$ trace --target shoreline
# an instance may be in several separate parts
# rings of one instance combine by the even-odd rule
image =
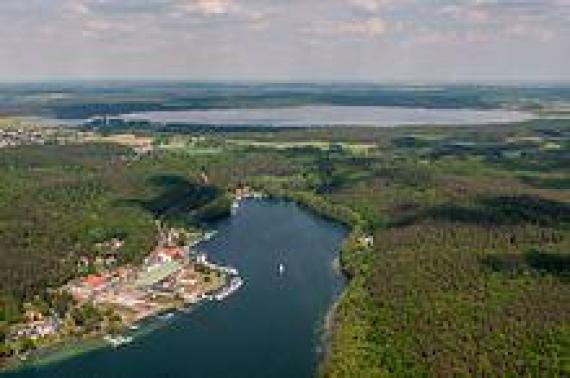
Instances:
[[[0,370],[0,374],[14,372],[22,370],[39,368],[60,362],[102,349],[117,349],[130,343],[138,338],[151,333],[168,324],[170,317],[179,314],[187,314],[210,302],[222,301],[226,298],[217,299],[212,295],[208,295],[195,303],[187,303],[181,302],[171,306],[165,306],[153,313],[133,321],[123,323],[121,331],[115,335],[131,338],[129,342],[115,345],[105,339],[109,334],[105,332],[98,332],[90,335],[69,337],[63,338],[52,344],[42,346],[26,354],[25,360],[18,356],[10,357]],[[234,293],[232,291],[228,296]]]
[[[28,359],[23,361],[16,357],[13,362],[0,370],[0,374],[23,370],[39,368],[80,356],[95,351],[105,349],[119,349],[123,344],[115,346],[104,339],[105,333],[101,332],[95,335],[81,339],[66,339],[52,345],[46,346],[32,352]],[[331,268],[338,272],[344,281],[338,292],[337,297],[317,325],[320,335],[317,347],[317,356],[315,368],[315,373],[319,375],[330,351],[330,345],[335,323],[336,311],[344,297],[347,285],[350,281],[350,277],[342,266],[342,249],[331,263]],[[167,319],[160,319],[161,315],[172,313],[177,314],[191,312],[203,304],[213,301],[221,301],[226,298],[217,299],[210,293],[194,303],[186,303],[182,301],[164,306],[159,310],[134,321],[123,323],[120,335],[132,335],[135,340],[158,329],[167,324]],[[317,216],[337,223],[342,226],[346,227],[349,232],[344,239],[346,241],[350,235],[350,228],[347,223],[326,213],[294,196],[272,194],[266,190],[260,198],[246,195],[240,198],[233,198],[239,207],[243,201],[261,198],[265,200],[289,201],[298,205]],[[213,234],[205,231],[201,238],[191,244],[195,247],[201,243],[210,240]],[[229,279],[222,288],[228,287]],[[137,329],[133,330],[134,325]]]
[[[221,279],[223,283],[217,287],[202,294],[196,300],[190,301],[183,299],[173,300],[140,316],[129,319],[123,319],[119,332],[110,333],[100,330],[89,334],[68,336],[64,336],[40,346],[33,350],[7,358],[0,368],[0,374],[13,372],[23,369],[33,369],[59,362],[101,349],[111,348],[115,349],[129,343],[138,337],[148,334],[166,323],[167,318],[160,317],[182,313],[189,313],[203,304],[215,301],[222,301],[238,290],[243,283],[236,268],[219,265],[204,259],[204,264],[209,268],[222,274]],[[204,231],[201,237],[193,241],[192,247],[196,247],[202,243],[211,239],[218,231]],[[126,334],[129,341],[117,344],[110,340],[116,337],[122,337]],[[235,279],[239,279],[239,285],[235,284]]]

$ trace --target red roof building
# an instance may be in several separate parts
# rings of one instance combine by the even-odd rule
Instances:
[[[185,257],[185,251],[183,248],[179,247],[166,247],[162,249],[160,253],[171,258],[172,259],[181,259]]]
[[[89,276],[85,278],[83,282],[85,284],[93,289],[99,288],[104,285],[105,285],[106,281],[104,277],[96,275],[89,275]]]

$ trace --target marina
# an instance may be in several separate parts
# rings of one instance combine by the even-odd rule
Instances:
[[[217,301],[221,301],[233,294],[233,293],[241,288],[244,282],[241,278],[236,276],[230,280],[230,284],[224,288],[214,295],[214,297]]]
[[[83,338],[99,339],[116,348],[132,342],[133,336],[119,334],[119,330],[138,331],[140,323],[154,316],[160,321],[169,321],[174,318],[175,312],[197,304],[202,301],[221,301],[233,294],[244,284],[236,268],[216,264],[210,261],[206,253],[196,251],[196,246],[215,237],[217,231],[208,231],[201,235],[188,233],[183,229],[164,228],[158,221],[159,236],[157,244],[141,265],[115,266],[115,257],[104,259],[100,258],[101,262],[97,263],[99,269],[85,276],[73,279],[59,289],[75,301],[77,306],[84,306],[100,313],[104,311],[110,317],[97,319],[97,329]],[[11,341],[32,340],[40,341],[56,339],[60,345],[71,339],[62,335],[66,320],[53,311],[47,316],[30,309],[25,321],[18,325],[8,336]],[[123,246],[123,241],[117,238],[99,243],[96,247],[113,251]],[[20,353],[19,360],[23,362],[28,361],[28,355],[41,355],[42,347],[28,353]],[[186,242],[189,235],[193,235],[191,245],[180,246],[181,242]],[[80,259],[79,266],[85,263]]]
[[[104,274],[92,275],[82,279],[75,280],[66,285],[66,290],[80,303],[91,303],[96,306],[111,307],[128,327],[136,327],[136,323],[155,314],[162,319],[168,319],[173,316],[171,310],[209,299],[213,293],[220,292],[228,293],[224,298],[239,288],[236,284],[239,273],[237,269],[212,263],[206,254],[186,247],[158,246],[145,260],[142,266],[126,268],[122,267]],[[215,235],[214,231],[204,234],[203,241],[209,240]]]

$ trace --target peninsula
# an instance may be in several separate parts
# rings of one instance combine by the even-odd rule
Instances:
[[[136,329],[138,322],[153,316],[168,316],[170,311],[182,309],[206,300],[223,300],[241,287],[243,282],[237,269],[223,266],[210,262],[205,254],[198,251],[197,247],[199,243],[212,237],[213,232],[191,233],[183,229],[170,228],[166,230],[159,229],[159,242],[140,265],[118,265],[116,254],[124,244],[122,240],[114,238],[96,246],[102,253],[92,261],[86,256],[79,258],[78,269],[92,269],[92,273],[72,280],[53,291],[58,297],[67,299],[70,310],[61,315],[53,308],[43,309],[28,302],[23,322],[12,326],[5,347],[13,349],[15,358],[25,360],[34,349],[53,345],[75,338],[85,338],[102,337],[115,347],[131,341],[131,337],[122,336],[121,332],[128,328]]]

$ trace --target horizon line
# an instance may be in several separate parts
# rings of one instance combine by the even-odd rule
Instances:
[[[565,86],[570,85],[570,79],[557,79],[553,78],[543,79],[476,79],[472,80],[466,79],[435,79],[429,80],[407,79],[386,79],[382,80],[366,79],[315,79],[311,80],[305,79],[255,79],[203,78],[143,77],[103,77],[79,78],[58,78],[0,79],[0,85],[50,84],[97,83],[182,83],[205,84],[241,84],[268,85],[272,84],[293,85],[398,85],[408,86],[463,85],[506,86],[527,85],[548,85]]]

